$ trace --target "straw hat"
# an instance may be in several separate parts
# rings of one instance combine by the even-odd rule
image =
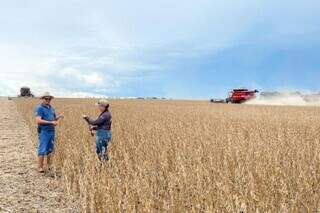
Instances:
[[[94,105],[98,106],[102,106],[107,107],[109,106],[109,103],[107,99],[101,99]]]
[[[44,92],[40,97],[42,99],[46,97],[52,98],[53,100],[54,96],[53,96],[48,92]]]

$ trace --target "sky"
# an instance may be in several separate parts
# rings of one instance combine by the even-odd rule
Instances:
[[[280,1],[258,0],[163,0],[159,1],[141,0],[70,0],[66,1],[60,0],[51,1],[47,0],[0,0],[0,95],[17,95],[21,86],[29,86],[37,96],[47,90],[57,96],[75,97],[84,96],[140,97],[154,97],[204,99],[215,97],[225,97],[230,89],[237,87],[244,87],[266,91],[282,90],[315,92],[320,91],[320,0],[284,0]]]

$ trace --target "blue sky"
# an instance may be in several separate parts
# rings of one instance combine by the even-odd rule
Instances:
[[[59,96],[84,96],[88,95],[125,96],[155,96],[173,98],[197,98],[224,97],[231,88],[236,87],[257,88],[261,90],[287,90],[320,91],[320,2],[315,0],[296,1],[292,0],[272,1],[234,0],[224,1],[220,0],[174,1],[165,0],[159,1],[140,0],[135,1],[123,0],[111,1],[93,0],[89,1],[73,0],[38,1],[32,0],[24,1],[1,1],[0,14],[0,95],[15,95],[21,86],[28,85],[38,94],[48,90]]]

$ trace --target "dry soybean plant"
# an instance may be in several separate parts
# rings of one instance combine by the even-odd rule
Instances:
[[[111,101],[113,120],[113,139],[109,148],[111,159],[107,164],[101,165],[95,155],[94,140],[88,132],[86,124],[80,119],[83,113],[94,115],[98,114],[91,99],[56,99],[53,103],[58,111],[64,112],[65,118],[57,129],[57,147],[54,159],[55,172],[62,175],[63,182],[70,195],[80,200],[82,210],[88,212],[238,212],[316,212],[320,210],[320,108],[312,107],[284,107],[213,104],[199,101],[121,100]],[[33,110],[37,100],[15,100],[19,110],[34,131],[35,129]]]

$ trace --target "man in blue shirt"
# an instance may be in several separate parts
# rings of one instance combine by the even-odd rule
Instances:
[[[59,119],[63,117],[62,115],[56,116],[54,108],[50,105],[51,101],[54,97],[48,92],[45,92],[41,97],[41,104],[37,105],[35,112],[36,117],[36,121],[38,125],[39,144],[38,149],[38,169],[40,173],[44,173],[44,160],[46,156],[46,166],[48,167],[50,164],[50,156],[54,149],[55,132],[55,128],[58,124]]]

